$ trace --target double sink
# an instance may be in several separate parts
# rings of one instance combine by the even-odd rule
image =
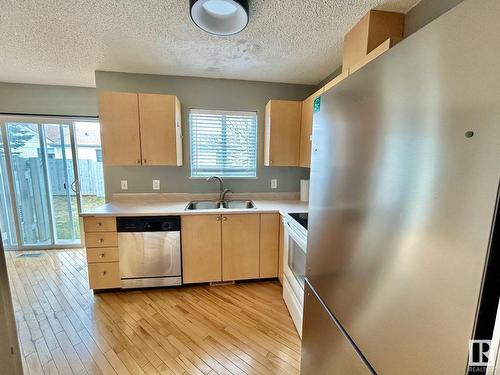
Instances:
[[[249,200],[201,200],[197,201],[191,201],[184,210],[199,210],[222,209],[251,209],[255,208],[253,201]]]

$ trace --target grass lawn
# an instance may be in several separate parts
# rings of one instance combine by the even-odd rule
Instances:
[[[66,196],[53,196],[54,211],[55,215],[57,238],[59,240],[73,240],[72,235],[72,224],[70,218]],[[82,196],[82,206],[84,210],[88,210],[94,207],[96,207],[105,203],[104,197],[92,196]],[[80,238],[80,224],[77,207],[76,196],[71,196],[71,205],[73,224],[75,227],[75,236],[78,241]]]

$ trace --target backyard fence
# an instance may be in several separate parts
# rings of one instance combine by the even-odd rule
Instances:
[[[23,158],[15,156],[12,159],[14,177],[16,188],[17,202],[23,235],[24,243],[37,243],[51,241],[51,229],[47,215],[50,211],[43,166],[41,158]],[[71,196],[75,195],[70,186],[74,179],[73,164],[62,159],[48,159],[48,171],[51,191],[49,192],[53,198],[66,195],[68,191]],[[78,165],[80,176],[80,188],[82,196],[91,196],[104,197],[102,164],[91,160],[80,160]],[[62,208],[54,207],[54,212],[57,218],[59,209],[63,209],[67,216],[67,206]]]
[[[103,168],[101,163],[91,160],[83,159],[78,161],[78,165],[80,176],[80,190],[82,195],[105,197],[104,196]],[[69,183],[73,183],[73,166],[71,162],[66,162],[62,159],[49,159],[48,162],[51,185],[53,195],[66,195],[65,185],[66,181],[65,172],[65,164],[66,164],[66,172],[69,177]]]

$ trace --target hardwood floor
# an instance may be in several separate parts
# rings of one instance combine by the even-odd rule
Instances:
[[[88,288],[85,254],[83,250],[41,250],[42,256],[37,258],[19,258],[20,252],[6,252],[9,273],[25,374],[229,374],[298,374],[300,366],[300,341],[281,297],[281,286],[276,282],[257,282],[215,287],[201,286],[108,293],[94,295]]]

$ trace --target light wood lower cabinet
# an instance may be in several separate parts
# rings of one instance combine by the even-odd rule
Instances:
[[[84,230],[86,233],[95,232],[116,232],[116,221],[115,217],[85,217],[83,221],[84,223]]]
[[[89,284],[90,288],[96,290],[100,289],[104,289],[119,288],[121,283],[120,284],[119,263],[117,262],[108,262],[104,263],[88,263]]]
[[[87,262],[89,263],[112,262],[119,262],[119,254],[118,247],[113,247],[109,248],[86,248]]]
[[[116,217],[84,217],[83,222],[85,233],[85,239],[88,268],[89,285],[91,289],[95,290],[120,288],[121,284],[119,268],[119,257],[116,224]]]
[[[260,269],[259,274],[260,278],[273,278],[278,276],[279,231],[280,215],[272,213],[270,214],[260,214]]]
[[[118,243],[117,232],[85,232],[85,242],[87,247],[117,247]]]
[[[233,280],[254,279],[259,278],[259,232],[260,227],[259,218],[260,214],[240,214],[236,215],[222,215],[222,261],[223,281]]]
[[[195,283],[221,281],[222,277],[221,238],[221,215],[192,215],[181,217],[183,283]]]
[[[183,216],[181,220],[183,283],[194,283],[226,281],[277,277],[278,269],[278,244],[279,214],[248,214],[207,215],[195,215]]]

